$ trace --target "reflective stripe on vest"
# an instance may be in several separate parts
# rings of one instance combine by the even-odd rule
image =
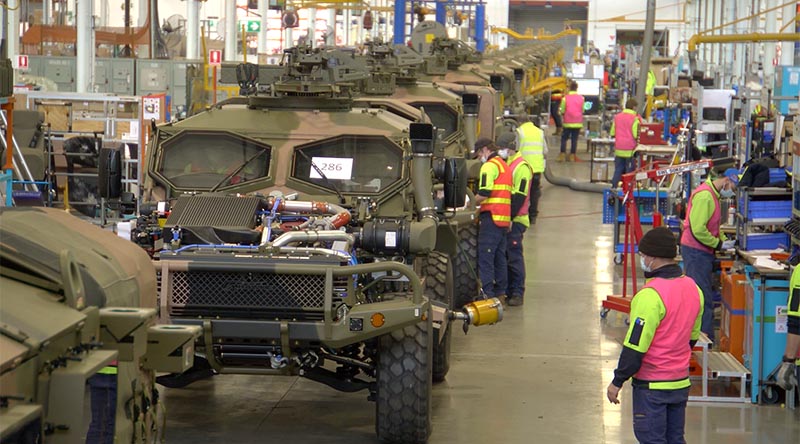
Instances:
[[[697,193],[704,191],[710,192],[715,204],[715,208],[713,214],[705,226],[714,237],[719,237],[721,217],[721,210],[718,196],[707,181],[696,188],[690,198],[686,213],[683,232],[681,238],[681,244],[693,248],[710,253],[714,253],[714,249],[699,242],[695,237],[691,230],[690,218],[692,207],[692,200]]]
[[[584,97],[575,92],[571,92],[565,96],[565,109],[563,119],[564,125],[571,125],[571,127],[582,127],[583,119],[583,115]]]
[[[117,375],[118,374],[118,370],[117,366],[118,362],[117,360],[111,362],[108,366],[104,367],[97,372],[97,374],[113,375]]]
[[[523,158],[530,166],[531,170],[535,173],[540,173],[545,170],[544,149],[544,131],[537,127],[532,122],[528,122],[518,127],[518,131],[520,142],[520,151]]]
[[[532,177],[533,171],[531,171],[531,179],[527,185],[526,195],[522,206],[519,210],[517,214],[513,215],[514,219],[520,218],[524,217],[525,221],[519,221],[527,226],[529,225],[528,219],[530,203],[530,193],[532,182]],[[516,158],[509,167],[513,178],[516,168],[521,166],[525,168],[530,168],[525,159],[521,156],[517,156]],[[514,192],[518,189],[518,184],[514,182]]]
[[[615,116],[614,127],[615,125],[615,150],[619,152],[615,153],[619,157],[631,157],[637,144],[637,141],[633,134],[633,127],[638,118],[636,114],[623,111],[619,113]],[[624,153],[620,153],[620,151],[624,151]]]
[[[700,292],[694,280],[685,276],[670,279],[654,278],[644,286],[656,290],[665,307],[666,314],[657,327],[649,348],[643,357],[641,366],[635,377],[641,380],[650,381],[650,389],[676,389],[688,387],[688,370],[692,351],[689,346],[694,325],[701,310],[701,301]],[[654,386],[651,381],[660,382]]]
[[[510,226],[511,220],[511,210],[510,206],[511,202],[512,178],[511,170],[505,162],[497,155],[487,161],[494,163],[498,170],[498,175],[494,181],[490,196],[481,203],[481,212],[490,212],[494,223],[499,227],[506,227]]]
[[[787,313],[789,316],[800,317],[800,271],[800,266],[797,266],[793,271],[790,278],[789,295],[787,303]]]

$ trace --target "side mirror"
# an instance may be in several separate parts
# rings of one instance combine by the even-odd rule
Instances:
[[[465,158],[445,158],[444,179],[444,206],[447,208],[455,208],[462,207],[466,204],[467,184],[467,162]]]
[[[122,167],[121,150],[118,148],[101,148],[99,155],[98,168],[98,192],[102,198],[111,199],[116,199],[121,196],[122,188]]]

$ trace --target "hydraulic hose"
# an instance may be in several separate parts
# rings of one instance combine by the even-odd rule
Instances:
[[[601,193],[605,190],[609,188],[608,184],[579,181],[574,178],[568,178],[555,176],[550,168],[545,168],[544,176],[549,183],[558,186],[565,186],[576,191]]]

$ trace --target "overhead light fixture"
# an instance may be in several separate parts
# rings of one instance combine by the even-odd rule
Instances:
[[[545,8],[552,8],[552,3],[549,1],[548,0],[545,4]]]

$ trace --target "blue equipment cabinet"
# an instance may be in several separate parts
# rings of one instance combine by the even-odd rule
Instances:
[[[777,316],[779,309],[786,306],[789,286],[789,272],[784,270],[760,270],[748,264],[745,268],[748,284],[746,288],[746,312],[744,358],[744,364],[751,372],[751,401],[755,403],[765,401],[762,397],[763,389],[769,384],[765,382],[771,371],[781,362],[786,342],[786,317]]]
[[[789,105],[796,102],[796,99],[800,93],[800,67],[796,66],[779,66],[777,70],[776,86],[774,95],[781,97],[793,97],[795,100],[779,100],[777,106],[780,113],[785,115],[789,115]]]

